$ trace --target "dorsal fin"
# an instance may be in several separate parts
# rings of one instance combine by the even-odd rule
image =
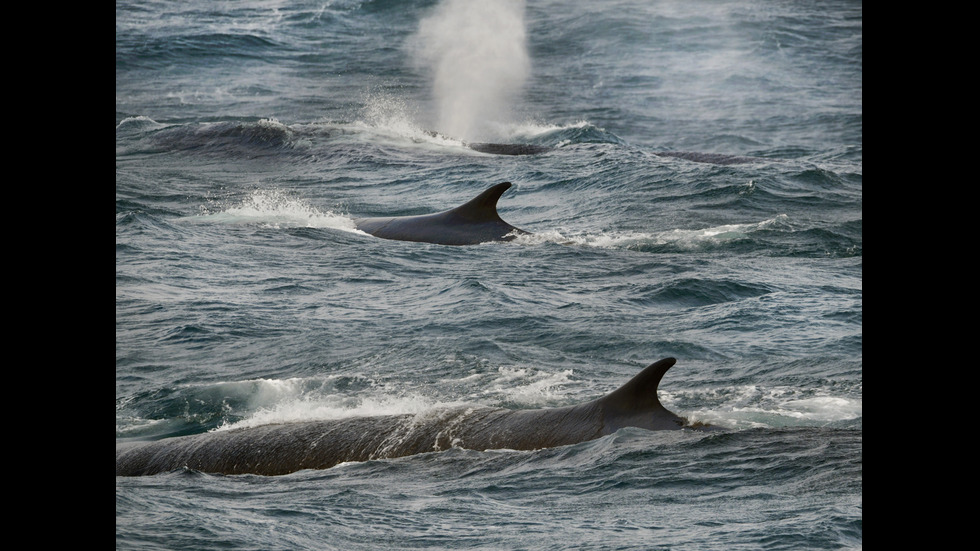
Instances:
[[[503,182],[489,188],[473,199],[468,202],[448,211],[455,216],[470,222],[503,222],[496,210],[496,205],[501,195],[512,186],[512,182]]]
[[[611,406],[620,412],[638,412],[664,409],[658,398],[658,386],[666,371],[676,363],[676,358],[669,357],[658,361],[648,366],[622,386],[599,400],[607,407]]]

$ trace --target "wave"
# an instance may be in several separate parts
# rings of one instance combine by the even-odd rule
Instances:
[[[352,121],[320,121],[287,125],[273,118],[245,121],[238,120],[176,124],[164,124],[144,116],[129,116],[122,119],[116,127],[118,133],[136,135],[143,133],[149,140],[149,147],[144,147],[145,151],[174,151],[199,154],[250,158],[295,152],[305,155],[325,154],[339,147],[395,148],[420,152],[467,154],[511,154],[515,147],[526,147],[518,154],[533,154],[580,145],[608,145],[629,147],[628,143],[614,133],[583,120],[562,124],[555,124],[530,120],[515,122],[486,123],[493,129],[491,141],[469,141],[434,130],[423,122],[415,110],[399,99],[382,96],[371,98]],[[763,158],[687,151],[650,151],[650,155],[716,165],[728,165],[767,161]]]
[[[134,132],[144,132],[154,130],[158,130],[169,126],[158,122],[146,116],[141,115],[139,116],[128,116],[119,121],[116,126],[116,131],[121,133]]]
[[[285,124],[274,118],[178,123],[162,123],[144,115],[124,116],[116,125],[117,136],[131,138],[127,150],[116,153],[178,152],[198,155],[253,159],[267,156],[297,154],[304,156],[327,155],[351,148],[398,149],[420,153],[483,155],[489,153],[501,153],[493,146],[529,146],[523,153],[537,153],[578,144],[607,144],[626,145],[621,138],[584,120],[561,124],[526,121],[493,124],[495,140],[486,142],[471,142],[434,130],[424,122],[418,111],[403,100],[384,93],[375,93],[365,100],[365,104],[351,120],[324,120],[306,123]]]
[[[261,119],[257,121],[228,121],[170,125],[130,122],[139,118],[129,118],[121,122],[117,127],[128,131],[135,126],[141,130],[149,130],[147,136],[152,148],[159,150],[187,152],[208,155],[216,154],[225,156],[251,158],[302,149],[310,143],[303,138],[302,133],[274,119]]]
[[[134,70],[144,68],[153,69],[207,62],[215,57],[266,61],[286,46],[270,36],[261,25],[253,24],[251,29],[234,28],[233,25],[220,30],[213,25],[209,28],[200,28],[200,32],[161,33],[146,34],[136,31],[132,35],[116,33],[116,69]],[[186,19],[179,24],[187,25]]]

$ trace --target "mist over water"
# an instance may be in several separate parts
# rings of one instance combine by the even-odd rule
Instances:
[[[431,13],[420,21],[418,30],[405,44],[416,69],[427,72],[432,82],[432,96],[435,106],[435,131],[465,141],[491,140],[501,136],[501,127],[512,118],[511,106],[520,97],[531,70],[525,30],[525,2],[521,0],[489,0],[478,2],[467,0],[444,0],[437,5]]]

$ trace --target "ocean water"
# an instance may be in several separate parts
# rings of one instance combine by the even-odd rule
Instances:
[[[116,442],[147,440],[277,422],[426,411],[446,405],[469,404],[529,409],[577,404],[607,394],[656,359],[678,358],[661,383],[661,401],[680,416],[725,427],[717,432],[623,430],[591,442],[534,451],[456,449],[271,477],[211,475],[189,470],[116,480],[116,549],[860,549],[862,545],[862,9],[861,2],[483,0],[159,2],[116,2]],[[378,239],[353,229],[353,217],[425,214],[457,206],[503,180],[514,183],[497,204],[504,220],[533,234],[508,242],[459,247]],[[478,153],[465,145],[476,142],[546,145],[544,154],[515,156]]]

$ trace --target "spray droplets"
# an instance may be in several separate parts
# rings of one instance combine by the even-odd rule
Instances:
[[[527,50],[523,0],[489,0],[478,2],[463,0],[445,0],[439,4],[429,16],[421,21],[418,32],[408,41],[407,48],[418,68],[428,72],[432,78],[433,96],[436,106],[436,131],[466,141],[495,140],[494,129],[511,118],[511,107],[522,91],[530,72],[530,60]]]

